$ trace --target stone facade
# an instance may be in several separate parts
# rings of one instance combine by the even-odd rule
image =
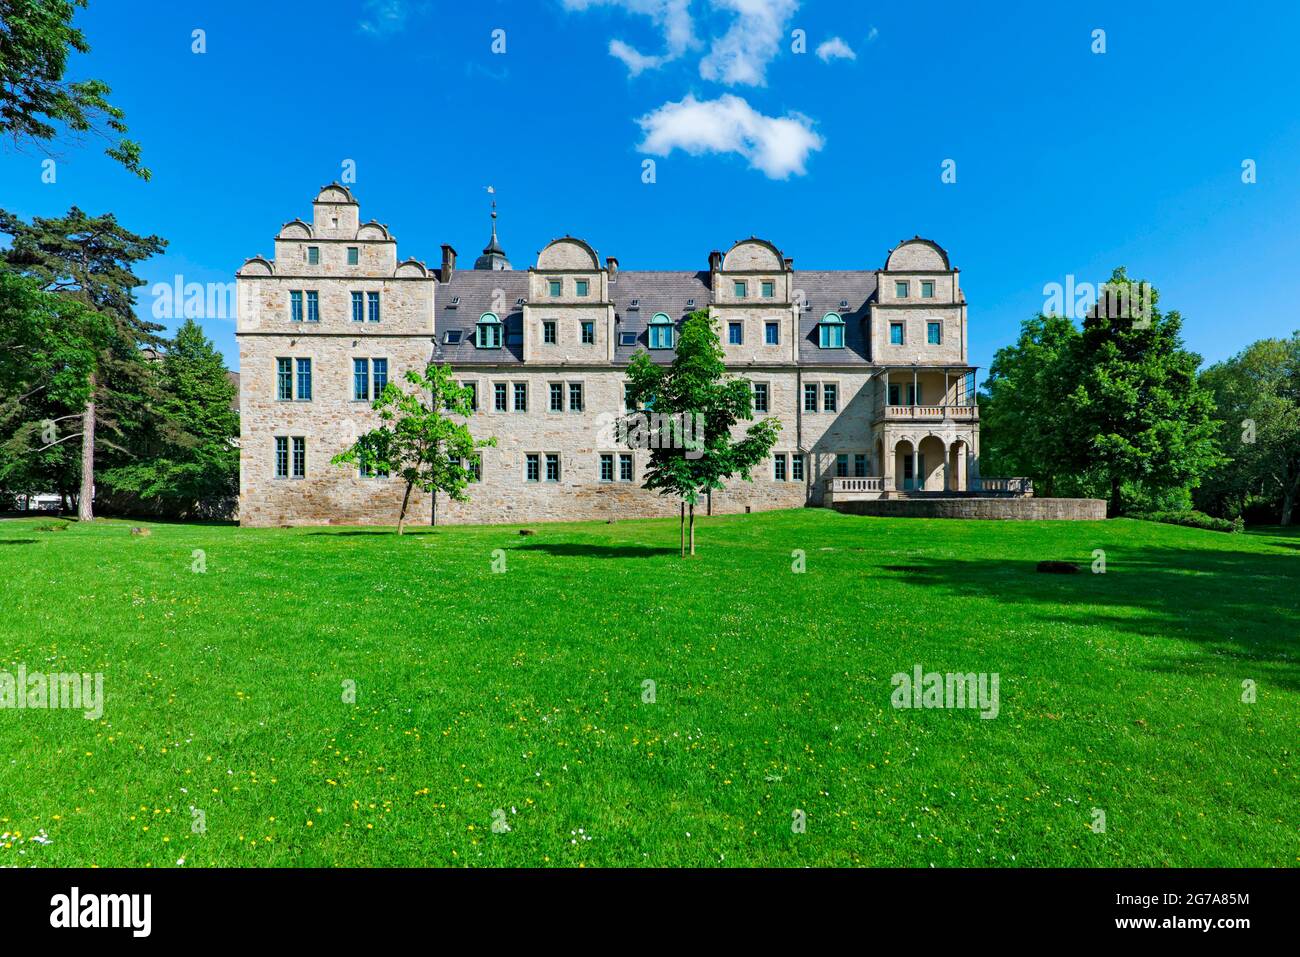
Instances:
[[[987,498],[964,497],[960,498],[931,498],[889,499],[835,503],[835,509],[850,514],[880,517],[1006,520],[1105,520],[1107,502],[1099,499],[1019,498],[991,497]]]
[[[329,461],[377,421],[369,404],[380,369],[391,382],[432,362],[451,365],[459,381],[474,384],[478,405],[469,425],[476,438],[496,437],[497,447],[482,450],[481,481],[470,486],[468,503],[438,502],[438,521],[481,523],[676,515],[678,504],[639,488],[648,453],[616,444],[612,424],[623,412],[624,370],[633,353],[645,349],[656,362],[670,362],[678,324],[689,311],[706,308],[715,319],[729,369],[748,380],[782,429],[772,460],[712,498],[714,513],[819,505],[833,477],[881,476],[887,489],[963,490],[978,473],[978,411],[974,402],[974,368],[966,364],[966,302],[943,249],[917,237],[892,249],[882,270],[798,271],[775,245],[754,237],[709,255],[708,269],[695,272],[626,271],[574,236],[553,240],[527,270],[512,270],[496,237],[495,210],[491,242],[472,270],[457,270],[455,249],[445,245],[440,269],[398,256],[396,240],[380,222],[363,222],[351,191],[335,183],[319,191],[311,220],[285,223],[275,240],[275,257],[249,259],[238,272],[241,436],[240,521],[249,525],[395,523],[403,490],[397,479],[364,477]],[[529,480],[528,456],[559,455],[559,476]],[[433,502],[416,492],[411,505],[413,520],[428,522]],[[602,480],[602,456],[611,456],[614,479]],[[631,455],[630,479],[621,457]]]

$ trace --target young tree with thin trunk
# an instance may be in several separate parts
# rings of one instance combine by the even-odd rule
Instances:
[[[496,439],[475,440],[464,420],[473,413],[473,391],[456,383],[450,366],[430,364],[424,374],[410,369],[404,378],[416,391],[405,392],[395,383],[388,383],[372,406],[382,420],[380,426],[360,436],[350,448],[332,458],[335,465],[361,469],[368,474],[397,476],[405,483],[397,529],[398,535],[404,534],[411,495],[415,488],[433,494],[431,524],[436,525],[438,495],[445,492],[452,501],[465,501],[467,487],[475,478],[471,463],[478,449],[496,445]]]
[[[769,417],[752,424],[738,441],[732,434],[739,421],[753,421],[753,391],[750,381],[727,375],[722,346],[707,310],[698,310],[687,316],[681,327],[674,360],[668,367],[656,365],[645,351],[636,353],[627,371],[629,400],[641,411],[623,420],[626,443],[633,448],[649,446],[650,458],[643,487],[681,499],[681,554],[686,556],[689,521],[689,554],[695,555],[694,515],[700,498],[725,487],[725,481],[737,476],[751,482],[751,470],[771,454],[781,427],[778,420]]]

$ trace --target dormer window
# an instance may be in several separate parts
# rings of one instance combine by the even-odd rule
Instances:
[[[651,349],[672,349],[674,344],[674,327],[670,318],[662,313],[657,313],[652,319],[649,325],[649,345]]]
[[[825,349],[839,349],[844,348],[844,323],[842,318],[835,312],[825,314],[819,325],[819,347]]]
[[[483,349],[499,349],[502,345],[502,324],[496,315],[492,313],[486,313],[481,316],[476,328],[477,347]]]

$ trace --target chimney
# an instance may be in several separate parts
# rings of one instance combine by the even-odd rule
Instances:
[[[607,272],[611,280],[617,277],[619,264],[617,259],[611,256],[606,258],[606,264]]]
[[[786,271],[793,271],[793,258],[789,257],[784,257],[784,266]]]
[[[717,272],[721,270],[723,257],[721,251],[715,250],[710,252],[709,257],[710,272]]]
[[[455,269],[456,261],[456,250],[449,244],[442,244],[442,262],[440,272],[440,281],[445,284],[449,282]]]

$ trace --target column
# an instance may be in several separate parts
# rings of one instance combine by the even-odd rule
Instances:
[[[921,486],[920,482],[921,478],[919,470],[920,465],[919,447],[920,443],[918,439],[913,445],[912,457],[913,461],[913,489],[920,490]]]

